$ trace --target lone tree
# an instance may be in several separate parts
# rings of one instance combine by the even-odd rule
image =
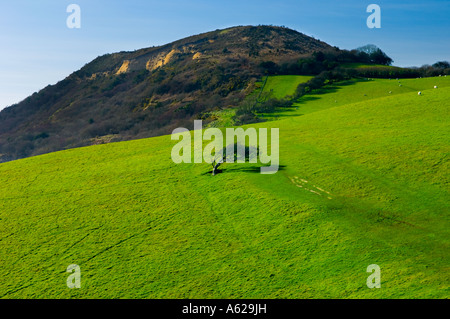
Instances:
[[[443,69],[450,68],[450,63],[447,61],[439,61],[437,62],[432,65],[433,67]]]
[[[259,152],[259,148],[257,147],[243,145],[239,143],[229,144],[229,145],[212,155],[212,159],[211,163],[212,167],[212,173],[213,177],[217,173],[219,166],[225,163],[246,163],[244,162],[256,163]]]
[[[394,62],[393,61],[389,56],[379,48],[373,44],[369,44],[355,49],[359,53],[359,57],[363,59],[368,59],[367,63],[368,62],[384,65],[390,65]]]

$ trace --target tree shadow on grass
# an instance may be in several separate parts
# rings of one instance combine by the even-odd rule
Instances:
[[[225,167],[221,169],[217,169],[216,172],[216,176],[217,174],[228,173],[261,173],[261,167],[267,167],[269,166],[265,166],[251,165],[253,166],[245,165],[240,165],[236,163],[237,164],[231,164],[234,166]],[[286,169],[286,165],[279,165],[278,168],[279,169],[273,168],[274,171],[281,171]],[[212,175],[212,170],[208,170],[210,171],[200,174],[203,175]]]

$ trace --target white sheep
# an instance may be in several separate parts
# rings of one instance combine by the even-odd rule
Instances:
[[[435,89],[439,88],[437,87],[439,86],[434,86]]]
[[[419,90],[418,95],[421,95],[421,91],[420,92]]]

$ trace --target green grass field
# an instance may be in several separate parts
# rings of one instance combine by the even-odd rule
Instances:
[[[293,108],[278,114],[278,120],[246,126],[280,128],[280,171],[272,176],[255,173],[255,164],[224,164],[222,173],[211,177],[209,164],[174,164],[171,160],[171,148],[176,143],[167,136],[74,149],[0,164],[0,297],[5,298],[449,298],[449,154],[449,121],[450,77],[404,80],[377,80],[342,83],[301,98]],[[381,289],[368,289],[366,267],[375,263],[381,267]],[[81,289],[68,289],[66,267],[77,263],[81,269]],[[294,84],[282,78],[269,84],[281,95],[291,91]]]
[[[266,84],[264,88],[263,93],[268,93],[272,92],[274,98],[284,98],[289,95],[293,95],[295,92],[298,85],[302,83],[306,82],[313,78],[313,76],[286,75],[282,75],[278,76],[269,76]]]
[[[367,68],[375,68],[373,67],[384,69],[392,69],[399,68],[394,66],[390,66],[379,64],[373,64],[355,63],[344,63],[340,66],[347,68],[354,68],[358,69]]]

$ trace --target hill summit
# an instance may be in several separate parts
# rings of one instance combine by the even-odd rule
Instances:
[[[122,52],[104,55],[97,58],[55,85],[48,86],[17,104],[11,106],[0,112],[0,161],[6,161],[75,147],[168,134],[177,126],[192,127],[193,118],[199,118],[204,113],[213,109],[236,106],[255,88],[254,83],[264,75],[264,70],[261,66],[261,62],[289,63],[314,52],[332,50],[330,45],[291,29],[273,26],[239,26],[196,35],[161,46],[142,49],[131,52]]]

